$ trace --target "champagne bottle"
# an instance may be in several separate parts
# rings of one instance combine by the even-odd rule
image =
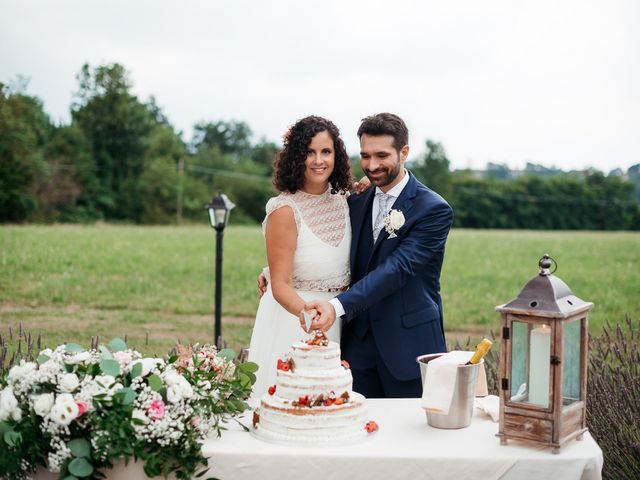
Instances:
[[[482,338],[484,339],[477,345],[476,350],[471,358],[467,363],[467,365],[478,364],[487,353],[492,346],[492,342],[486,338]]]

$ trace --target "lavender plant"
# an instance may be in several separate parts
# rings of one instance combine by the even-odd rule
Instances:
[[[607,322],[600,337],[590,338],[590,360],[588,376],[587,425],[591,433],[602,449],[604,458],[603,479],[640,479],[640,322],[634,322],[627,316],[623,324],[618,324],[614,327]]]

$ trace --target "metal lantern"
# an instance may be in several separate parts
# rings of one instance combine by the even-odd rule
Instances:
[[[213,198],[205,207],[208,212],[210,224],[216,231],[216,257],[215,280],[215,309],[214,332],[214,340],[219,346],[221,343],[221,306],[222,284],[222,271],[223,251],[222,247],[224,230],[228,222],[230,212],[235,206],[224,193],[219,192],[218,196]]]
[[[213,198],[205,207],[208,211],[210,223],[213,228],[218,231],[224,230],[228,222],[229,214],[231,210],[236,206],[229,200],[227,196],[221,192],[219,192],[218,196]]]
[[[518,440],[552,447],[553,453],[559,453],[561,445],[574,438],[581,439],[586,430],[586,392],[588,353],[588,314],[593,305],[573,295],[569,287],[550,270],[552,260],[557,269],[556,261],[546,254],[539,261],[539,274],[528,282],[517,297],[507,304],[495,307],[501,313],[502,331],[500,362],[500,419],[498,435],[503,445],[510,439]]]

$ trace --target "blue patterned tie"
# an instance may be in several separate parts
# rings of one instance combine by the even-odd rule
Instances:
[[[378,201],[379,209],[376,219],[374,223],[373,232],[373,241],[375,245],[375,243],[384,225],[384,220],[387,214],[387,205],[391,195],[381,192],[376,193],[376,197]]]

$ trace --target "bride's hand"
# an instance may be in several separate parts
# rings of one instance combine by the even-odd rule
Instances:
[[[371,185],[371,183],[367,176],[363,176],[359,181],[355,182],[354,186],[356,194],[360,194],[366,191]]]

